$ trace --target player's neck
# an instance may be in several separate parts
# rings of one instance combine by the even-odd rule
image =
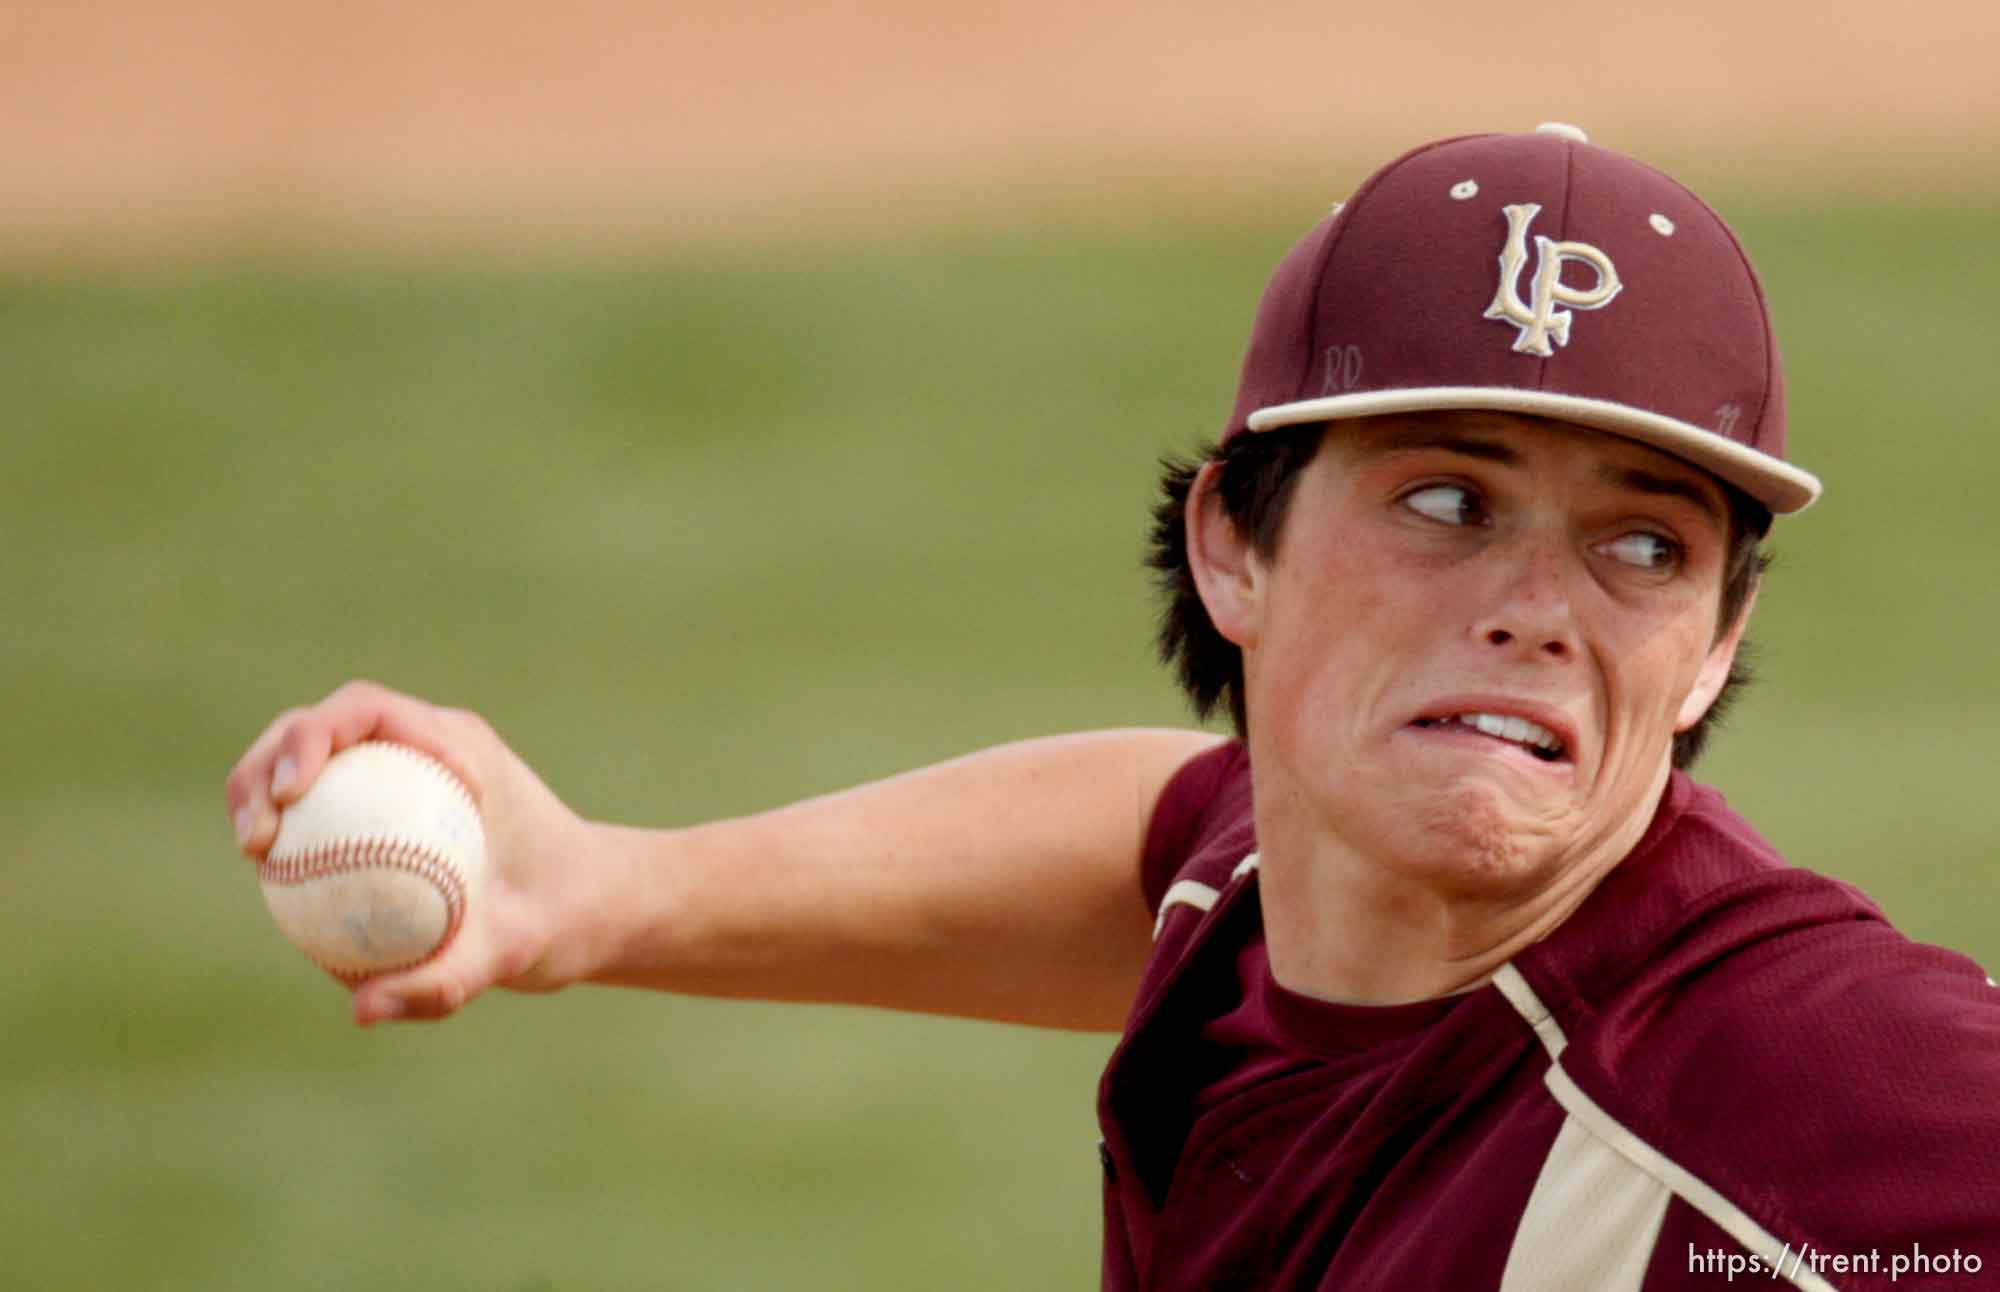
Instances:
[[[1261,801],[1257,811],[1260,889],[1271,969],[1279,984],[1306,996],[1348,1004],[1387,1005],[1440,997],[1478,987],[1517,953],[1552,933],[1629,852],[1651,822],[1649,810],[1574,853],[1549,858],[1512,883],[1482,887],[1475,877],[1406,859],[1377,857],[1348,839],[1265,810]]]

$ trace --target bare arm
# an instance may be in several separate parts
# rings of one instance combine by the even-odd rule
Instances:
[[[367,982],[354,996],[357,1021],[445,1016],[491,985],[541,992],[588,980],[720,996],[852,1003],[1079,1028],[1119,1027],[1143,966],[1151,932],[1137,878],[1144,833],[1155,799],[1174,770],[1217,738],[1187,731],[1122,730],[1045,738],[994,749],[767,813],[676,830],[646,830],[585,822],[570,812],[479,718],[361,683],[275,721],[230,775],[227,800],[246,854],[260,857],[275,835],[276,810],[303,792],[331,752],[366,739],[398,740],[435,754],[466,779],[487,821],[495,880],[449,950],[427,966]]]

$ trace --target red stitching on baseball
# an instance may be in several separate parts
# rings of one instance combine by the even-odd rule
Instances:
[[[310,956],[323,969],[352,986],[379,974],[397,972],[426,963],[449,945],[463,921],[466,882],[462,873],[447,857],[407,840],[368,837],[357,840],[340,840],[323,843],[301,853],[269,857],[257,866],[261,882],[289,887],[370,867],[384,867],[412,874],[430,883],[443,896],[447,906],[447,924],[435,947],[420,959],[379,969],[358,972],[335,969]]]

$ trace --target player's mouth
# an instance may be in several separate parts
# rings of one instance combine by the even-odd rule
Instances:
[[[1540,761],[1554,763],[1569,762],[1569,747],[1562,735],[1548,727],[1522,716],[1475,710],[1418,717],[1411,725],[1424,730],[1448,730],[1457,728],[1518,746]]]

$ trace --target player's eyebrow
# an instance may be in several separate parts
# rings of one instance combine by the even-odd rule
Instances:
[[[1357,460],[1371,460],[1397,453],[1424,450],[1438,450],[1505,465],[1517,465],[1523,460],[1518,452],[1506,444],[1443,427],[1392,429],[1355,437],[1351,441]]]
[[[1727,523],[1721,505],[1712,489],[1704,488],[1694,480],[1680,475],[1663,475],[1642,468],[1606,463],[1598,468],[1597,475],[1602,482],[1621,488],[1653,496],[1682,498],[1694,504],[1718,524]]]

